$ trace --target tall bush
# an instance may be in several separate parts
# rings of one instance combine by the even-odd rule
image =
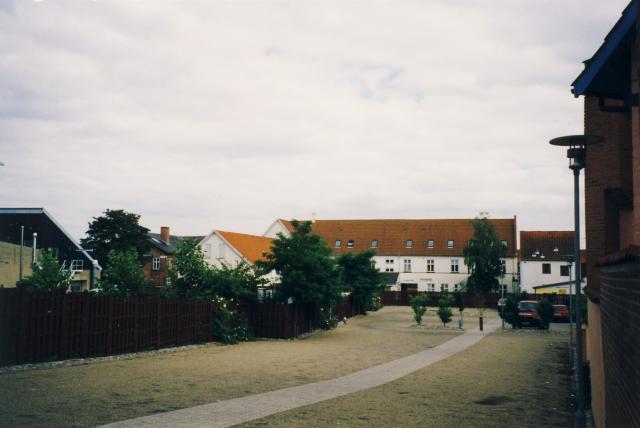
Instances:
[[[424,294],[417,294],[410,299],[410,304],[414,312],[414,318],[417,324],[421,326],[423,315],[427,312],[428,297]]]
[[[33,268],[32,274],[17,283],[17,287],[24,287],[30,291],[54,291],[65,292],[69,287],[73,273],[63,268],[59,263],[57,258],[48,250],[40,250],[37,263]]]
[[[437,313],[444,326],[451,321],[453,314],[451,307],[453,303],[453,298],[447,291],[443,291],[440,296],[438,300],[438,309]]]

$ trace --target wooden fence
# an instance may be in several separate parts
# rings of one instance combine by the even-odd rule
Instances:
[[[118,299],[107,296],[97,297],[89,294],[31,293],[16,289],[0,289],[0,365],[15,364],[28,362],[116,354],[190,343],[211,341],[212,335],[213,303],[208,301],[147,299]]]
[[[79,294],[51,293],[31,293],[18,289],[0,289],[0,366],[33,362],[110,355],[213,340],[213,319],[215,307],[212,301],[151,298],[116,299],[109,296],[95,296],[88,293]],[[245,314],[255,337],[274,338],[293,338],[312,331],[320,326],[321,315],[317,309],[305,310],[301,305],[272,303],[258,303],[241,308]],[[359,313],[350,296],[335,307],[334,313],[338,318],[349,317]]]
[[[463,293],[464,299],[465,307],[472,308],[478,307],[479,303],[488,308],[497,308],[500,297],[500,293],[489,293],[477,295],[474,293]],[[415,291],[382,291],[381,298],[383,305],[388,306],[408,306],[412,297],[419,293]],[[545,298],[553,304],[563,304],[568,305],[569,299],[569,295],[549,294],[529,294],[526,299],[533,300],[540,300]],[[437,306],[437,302],[440,296],[441,292],[420,292],[420,294],[425,294],[428,299],[428,306]]]

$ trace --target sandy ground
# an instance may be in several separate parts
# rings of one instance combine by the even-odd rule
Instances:
[[[0,426],[90,426],[262,392],[340,376],[435,346],[459,334],[456,321],[443,329],[432,308],[428,313],[423,326],[414,325],[409,307],[387,307],[376,313],[352,319],[332,331],[318,332],[294,341],[275,340],[250,342],[232,346],[212,345],[206,347],[127,360],[101,362],[88,365],[11,373],[0,375]],[[477,325],[477,312],[468,309],[465,313],[467,327]],[[495,312],[486,312],[485,317],[496,318]]]
[[[244,424],[245,427],[344,426],[404,427],[412,426],[459,427],[564,427],[573,426],[570,392],[570,373],[568,365],[567,325],[553,325],[550,332],[535,330],[508,331],[491,334],[474,346],[451,357],[396,381],[382,386],[310,406],[303,407]]]

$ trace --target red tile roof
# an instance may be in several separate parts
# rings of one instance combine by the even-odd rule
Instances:
[[[534,261],[567,261],[567,256],[573,255],[574,243],[573,245],[574,235],[574,231],[520,231],[520,252],[521,260]],[[532,255],[537,252],[536,258]],[[544,254],[544,258],[539,257]]]
[[[470,219],[388,219],[384,220],[316,220],[313,225],[313,232],[321,236],[332,247],[334,254],[370,249],[373,240],[377,240],[376,252],[380,255],[407,255],[422,256],[426,255],[461,256],[463,249],[473,237],[473,227]],[[507,257],[515,257],[516,219],[490,219],[491,223],[495,226],[500,239],[507,241]],[[427,240],[434,240],[434,248],[427,248]],[[449,249],[446,243],[450,240],[454,240],[454,247]],[[335,248],[335,240],[341,240],[341,248]],[[413,240],[413,248],[407,248],[407,240]],[[353,247],[349,248],[348,243],[352,239]]]
[[[260,236],[223,231],[216,231],[246,259],[253,265],[256,261],[264,259],[263,254],[270,252],[272,238]]]

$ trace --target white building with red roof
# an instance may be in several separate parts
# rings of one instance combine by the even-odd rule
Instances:
[[[369,219],[365,220],[316,220],[313,224],[313,231],[324,239],[332,249],[334,255],[371,249],[376,252],[374,260],[378,269],[382,272],[397,274],[397,278],[391,289],[400,290],[439,291],[443,290],[454,291],[462,287],[469,275],[468,271],[464,262],[463,249],[473,237],[473,227],[470,219]],[[509,291],[518,289],[518,271],[516,245],[517,234],[516,217],[509,219],[490,219],[507,251],[503,260],[505,275],[498,280]],[[292,231],[290,221],[278,219],[265,231],[265,236],[274,237],[279,233],[286,235]]]

